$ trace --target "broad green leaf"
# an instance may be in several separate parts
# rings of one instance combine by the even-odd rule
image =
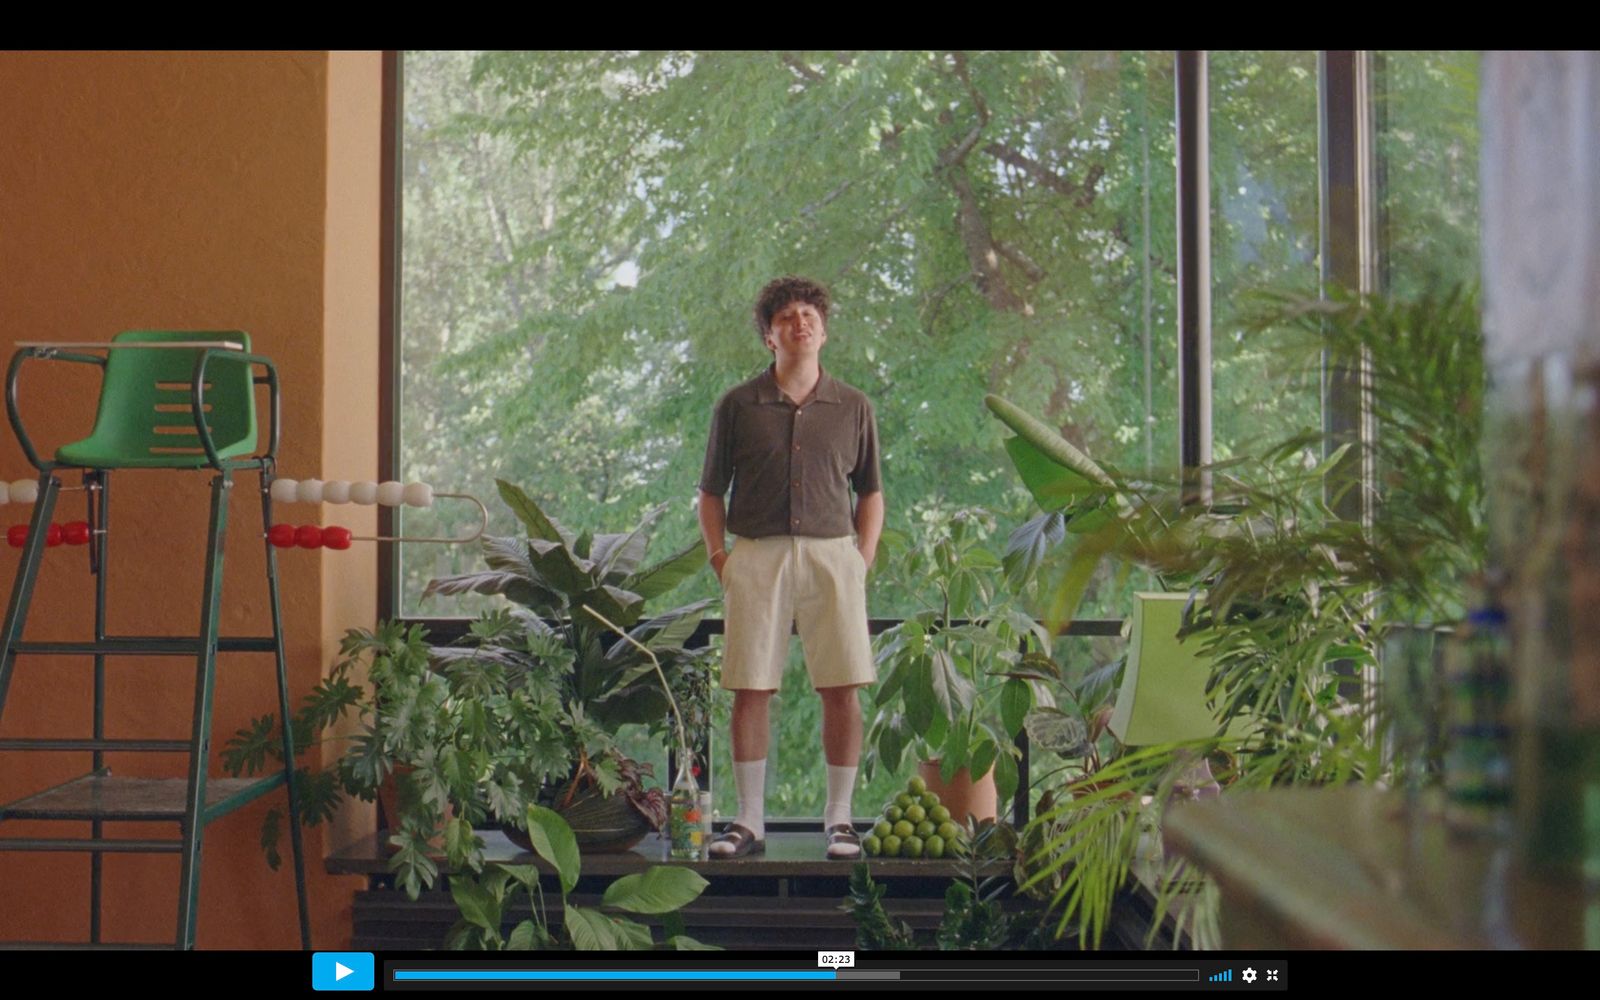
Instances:
[[[503,479],[497,479],[496,484],[502,499],[527,529],[530,538],[565,545],[571,545],[575,540],[569,533],[565,532],[543,512],[536,502],[519,487]]]
[[[625,946],[614,922],[599,911],[568,904],[563,911],[564,924],[575,949],[582,951],[613,951],[624,950]]]
[[[678,909],[699,897],[708,884],[705,879],[691,869],[674,866],[653,866],[644,872],[625,876],[616,880],[607,888],[602,901],[603,905],[641,914],[661,914]]]
[[[557,591],[567,594],[577,594],[592,588],[598,581],[599,575],[592,561],[575,557],[571,549],[563,543],[532,539],[528,544],[530,558],[539,579]]]
[[[997,755],[994,761],[995,781],[998,800],[1002,809],[1011,801],[1016,792],[1019,781],[1019,775],[1016,761],[1008,750],[1003,749]]]
[[[695,939],[684,935],[676,935],[669,938],[665,944],[672,949],[682,951],[718,951],[725,950],[717,946],[702,943]]]
[[[667,504],[659,504],[648,512],[637,527],[624,535],[609,535],[597,537],[593,560],[597,564],[600,577],[609,581],[614,575],[619,585],[637,570],[645,555],[649,540],[655,524],[666,511]]]
[[[524,920],[515,927],[507,941],[507,949],[521,951],[542,949],[548,946],[549,942],[548,936],[543,929],[530,920]]]
[[[546,807],[534,804],[528,806],[526,817],[529,836],[536,854],[556,868],[562,886],[563,894],[570,893],[576,884],[580,873],[581,861],[575,837],[571,828],[559,814]]]
[[[478,544],[483,547],[483,562],[488,563],[488,568],[506,573],[513,573],[524,578],[533,578],[533,563],[528,562],[528,539],[511,536],[496,536],[496,534],[486,534]]]
[[[706,567],[704,540],[697,541],[663,560],[636,573],[622,582],[622,588],[637,594],[646,601],[665,594]]]
[[[950,725],[941,752],[941,777],[947,783],[953,780],[956,772],[967,765],[969,761],[971,738],[971,726],[964,716]]]
[[[1084,511],[1068,519],[1066,529],[1069,533],[1079,535],[1090,534],[1104,529],[1113,522],[1117,515],[1115,507],[1110,504],[1103,504]]]
[[[473,925],[498,935],[500,930],[501,907],[486,888],[467,878],[458,877],[450,879],[450,891],[458,909],[466,920]]]
[[[964,568],[976,570],[999,568],[1002,564],[1000,558],[986,548],[974,547],[962,555],[960,563]]]
[[[924,655],[909,663],[905,686],[906,717],[912,731],[920,736],[927,736],[930,725],[935,716],[944,717],[944,712],[934,691],[933,668],[932,657]]]
[[[905,684],[905,679],[911,669],[904,658],[895,658],[889,662],[887,669],[881,676],[873,696],[875,706],[881,707],[900,694]]]
[[[518,584],[528,584],[527,578],[515,573],[495,571],[480,571],[471,573],[432,579],[426,586],[422,595],[423,601],[436,594],[447,596],[474,593],[491,595],[504,594]]]
[[[997,755],[1000,751],[996,742],[985,732],[976,736],[973,742],[968,767],[973,779],[977,780],[987,773],[995,761]]]
[[[539,869],[533,865],[499,864],[498,868],[519,883],[531,894],[537,891],[539,879],[541,874]]]
[[[573,600],[574,612],[576,616],[589,620],[596,629],[610,631],[602,623],[594,619],[581,609],[586,605],[591,607],[615,625],[625,629],[631,628],[637,621],[645,601],[640,595],[608,585],[576,595]]]
[[[1007,735],[1015,738],[1021,730],[1028,713],[1034,706],[1033,688],[1025,681],[1012,677],[1002,685],[1000,698],[1002,723]]]
[[[577,950],[647,950],[654,946],[648,927],[626,919],[612,917],[595,910],[568,905],[564,912],[574,946]]]

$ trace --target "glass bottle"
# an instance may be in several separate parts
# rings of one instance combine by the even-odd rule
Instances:
[[[700,861],[703,842],[699,788],[692,761],[687,756],[680,763],[669,801],[667,857],[670,861]]]

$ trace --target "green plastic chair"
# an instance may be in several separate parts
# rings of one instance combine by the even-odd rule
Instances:
[[[95,423],[91,436],[57,449],[56,462],[62,465],[92,468],[200,468],[210,463],[201,444],[191,406],[191,381],[199,349],[109,350]],[[206,419],[218,456],[225,459],[249,455],[255,447],[257,431],[251,367],[218,352],[209,362],[204,397]],[[249,335],[241,331],[204,332],[134,330],[116,335],[114,343],[225,341],[240,343],[248,355],[250,348]]]

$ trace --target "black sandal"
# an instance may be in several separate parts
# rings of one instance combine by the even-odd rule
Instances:
[[[826,829],[827,847],[826,855],[829,860],[855,861],[863,858],[863,853],[861,840],[852,824],[837,824]],[[854,853],[834,853],[834,847],[854,846]]]
[[[708,845],[708,853],[711,860],[724,860],[764,853],[765,845],[764,840],[757,839],[752,831],[737,822],[731,824]],[[720,852],[710,849],[719,844],[733,844],[733,850],[725,852]]]

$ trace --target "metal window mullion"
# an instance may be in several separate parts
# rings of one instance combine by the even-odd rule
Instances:
[[[1212,419],[1211,378],[1211,286],[1208,63],[1205,51],[1178,51],[1175,77],[1177,187],[1179,403],[1180,468],[1184,503],[1211,503]]]
[[[1319,53],[1319,123],[1320,289],[1324,299],[1339,291],[1364,297],[1377,290],[1375,166],[1372,118],[1372,53],[1361,51],[1327,51]],[[1366,357],[1353,369],[1335,364],[1325,353],[1323,361],[1322,396],[1325,457],[1345,443],[1357,443],[1352,456],[1329,472],[1323,489],[1331,507],[1341,517],[1370,527],[1375,479],[1372,444],[1375,436],[1370,404],[1371,370]]]

